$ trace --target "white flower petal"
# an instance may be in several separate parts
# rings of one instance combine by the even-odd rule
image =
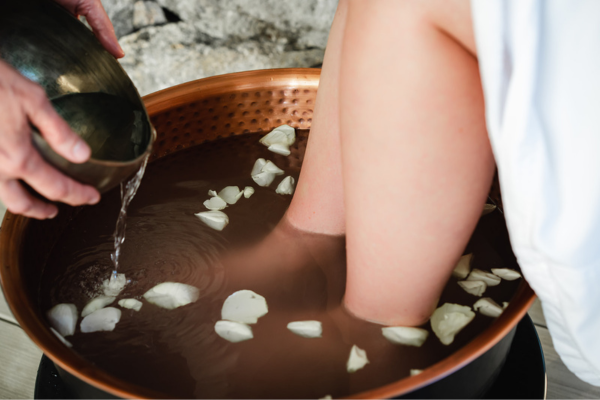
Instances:
[[[253,324],[257,322],[259,318],[267,314],[268,310],[267,304],[264,297],[250,290],[241,290],[235,292],[226,299],[223,305],[221,313],[222,319],[236,322]]]
[[[307,338],[317,338],[322,336],[322,324],[320,321],[310,320],[308,321],[297,321],[288,323],[287,327],[290,331],[299,336]]]
[[[459,260],[452,273],[452,275],[460,279],[462,279],[466,278],[469,274],[470,270],[470,266],[473,254],[468,254],[463,256],[459,259]]]
[[[270,151],[284,156],[288,156],[292,153],[291,152],[289,148],[286,144],[273,144],[268,147],[269,152]]]
[[[276,189],[276,193],[284,195],[292,195],[294,192],[295,179],[293,177],[289,176],[282,180]]]
[[[73,345],[68,341],[57,331],[54,328],[50,327],[50,329],[59,340],[68,347],[71,348]]]
[[[246,186],[244,189],[243,193],[245,198],[249,198],[255,193],[255,189],[254,188],[250,186]]]
[[[217,192],[214,190],[209,190],[208,193],[209,196],[213,197],[217,196]]]
[[[221,190],[218,194],[219,197],[229,204],[233,205],[234,204],[240,199],[243,194],[237,186],[228,186]]]
[[[84,317],[96,311],[105,307],[113,302],[117,298],[113,296],[98,296],[87,303],[81,312],[81,316]]]
[[[220,197],[216,196],[204,201],[203,205],[208,209],[212,211],[219,211],[227,207],[227,202]]]
[[[147,301],[163,308],[171,310],[197,301],[199,297],[199,291],[196,287],[182,283],[172,282],[164,282],[155,286],[146,292],[143,296]]]
[[[482,216],[486,215],[494,211],[497,207],[496,205],[490,204],[485,204],[483,209],[481,215]]]
[[[460,332],[475,316],[475,314],[470,307],[450,303],[446,303],[435,310],[430,319],[431,326],[433,331],[439,339],[444,345],[448,345],[452,343],[456,334]]]
[[[198,217],[201,221],[211,228],[216,230],[221,231],[228,225],[229,219],[227,215],[221,211],[207,211],[193,214]]]
[[[509,302],[503,302],[502,305],[503,310],[507,308],[509,306]]]
[[[266,187],[270,185],[273,181],[275,178],[275,174],[268,172],[261,172],[255,175],[252,175],[252,179],[254,180],[256,184],[262,187]]]
[[[295,142],[296,137],[294,128],[288,125],[282,125],[272,130],[269,134],[268,134],[261,138],[259,142],[266,146],[269,146],[273,144],[284,144],[290,146]]]
[[[521,274],[518,272],[514,270],[506,268],[492,268],[491,270],[494,275],[496,275],[505,280],[512,281],[517,279],[522,278]]]
[[[121,312],[119,309],[112,307],[108,307],[96,311],[86,316],[82,321],[80,325],[81,330],[83,333],[87,333],[101,331],[112,331],[120,320]]]
[[[486,272],[478,269],[473,269],[467,278],[467,281],[481,281],[485,282],[489,286],[494,286],[498,285],[501,281],[500,277],[497,276],[491,273]]]
[[[410,369],[410,376],[415,376],[421,374],[423,371],[424,370],[416,369]]]
[[[215,325],[215,331],[220,337],[233,343],[235,343],[251,339],[253,338],[253,333],[251,327],[245,324],[237,322],[220,320]]]
[[[266,163],[266,160],[262,158],[260,158],[256,160],[256,161],[251,172],[251,176],[253,176],[259,174],[262,170]]]
[[[136,299],[130,298],[126,299],[123,299],[118,301],[118,305],[124,308],[128,309],[132,309],[135,311],[139,311],[142,307],[143,303],[140,301]]]
[[[282,130],[275,128],[271,132],[264,136],[259,140],[260,143],[268,147],[274,144],[283,144],[287,145],[287,140],[286,133]]]
[[[277,175],[283,175],[284,171],[278,167],[271,161],[267,161],[265,165],[262,167],[261,172],[266,172],[271,173]]]
[[[260,186],[265,187],[270,185],[274,179],[276,175],[281,175],[285,172],[279,168],[273,163],[270,161],[266,161],[260,157],[255,163],[251,173],[251,176],[256,183]]]
[[[466,292],[475,296],[481,297],[482,295],[485,291],[487,287],[487,284],[483,281],[476,281],[474,280],[470,281],[466,280],[468,281],[459,281],[458,283]]]
[[[391,342],[395,344],[407,345],[412,346],[420,347],[426,340],[428,336],[429,332],[424,329],[412,327],[403,327],[398,326],[394,327],[386,327],[382,328],[382,332],[383,336]]]
[[[366,351],[359,348],[355,345],[353,345],[347,363],[347,371],[350,373],[356,372],[358,370],[362,369],[365,365],[369,363],[366,353]]]
[[[105,296],[118,296],[127,284],[127,280],[125,274],[116,274],[112,273],[109,279],[103,280],[103,291]]]
[[[499,305],[490,298],[482,298],[477,301],[473,306],[474,309],[480,313],[486,316],[495,318],[500,316],[504,310]]]
[[[47,311],[46,315],[52,327],[64,337],[74,334],[78,317],[77,309],[75,305],[70,303],[62,303],[54,306],[54,307]]]
[[[328,400],[332,399],[332,396],[331,395],[327,395],[323,397],[318,400]]]

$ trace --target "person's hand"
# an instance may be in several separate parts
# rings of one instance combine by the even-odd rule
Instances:
[[[25,78],[10,66],[0,59],[0,199],[10,212],[38,219],[54,218],[58,210],[55,205],[43,202],[30,194],[18,180],[22,180],[47,199],[66,203],[72,205],[95,204],[99,201],[100,195],[93,187],[81,184],[67,177],[45,162],[32,144],[30,123],[36,126],[50,146],[59,154],[71,162],[81,163],[89,159],[91,151],[86,142],[73,132],[65,121],[56,113],[41,87]]]
[[[117,40],[112,23],[105,11],[100,0],[55,0],[55,2],[63,7],[76,16],[84,15],[87,21],[92,28],[94,34],[104,47],[116,58],[120,58],[125,55]]]

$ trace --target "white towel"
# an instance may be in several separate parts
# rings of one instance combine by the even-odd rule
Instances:
[[[512,245],[525,277],[540,298],[555,348],[568,368],[584,381],[600,386],[600,0],[472,0],[472,10],[479,63],[485,96],[487,125],[498,168],[505,212]]]

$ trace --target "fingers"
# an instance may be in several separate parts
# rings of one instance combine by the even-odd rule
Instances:
[[[74,206],[84,204],[95,204],[100,200],[100,196],[97,190],[90,186],[81,184],[67,177],[52,167],[43,160],[37,151],[31,148],[27,157],[20,167],[19,175],[35,190],[40,194],[46,198],[53,201],[60,201]]]
[[[57,207],[55,205],[46,203],[33,197],[17,180],[13,179],[0,181],[0,198],[8,210],[14,214],[20,214],[32,218],[41,219],[54,218],[58,211]]]
[[[105,48],[116,58],[122,58],[125,54],[118,42],[113,26],[100,1],[101,0],[81,0],[78,4],[76,11],[77,14],[84,15],[92,28],[95,35]]]
[[[64,202],[71,205],[94,204],[99,201],[99,193],[92,187],[78,183],[64,175],[46,163],[32,145],[30,122],[40,128],[44,137],[59,154],[73,162],[82,162],[89,158],[90,150],[83,140],[73,133],[68,126],[54,110],[45,96],[45,92],[37,85],[26,79],[0,60],[0,198],[11,212],[41,219],[53,217],[58,211],[55,205],[47,204],[31,195],[18,180],[22,180],[41,195],[50,200]]]
[[[91,155],[91,151],[87,143],[72,131],[68,125],[56,112],[47,98],[43,89],[35,84],[24,84],[25,87],[21,94],[22,101],[21,102],[22,107],[26,113],[30,122],[37,127],[50,146],[59,154],[68,160],[75,163],[81,163],[87,161]]]

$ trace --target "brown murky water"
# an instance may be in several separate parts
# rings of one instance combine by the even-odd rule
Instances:
[[[281,220],[292,197],[279,195],[274,190],[279,181],[288,175],[298,178],[308,132],[299,132],[299,138],[290,157],[275,155],[257,142],[261,135],[247,135],[222,139],[173,154],[150,164],[140,188],[128,211],[127,238],[123,245],[119,269],[130,281],[118,298],[140,297],[151,287],[165,281],[183,282],[200,288],[200,297],[197,302],[174,310],[166,310],[145,302],[140,312],[123,309],[121,320],[113,332],[81,333],[78,328],[74,336],[68,337],[77,353],[120,378],[172,396],[190,398],[319,398],[326,395],[343,396],[380,386],[408,376],[411,368],[424,369],[462,347],[492,323],[493,319],[478,314],[470,325],[458,334],[453,345],[443,346],[432,332],[422,348],[392,345],[381,334],[381,327],[350,317],[340,306],[345,280],[344,238],[301,234]],[[113,250],[113,229],[120,206],[119,192],[113,191],[104,197],[100,204],[82,209],[62,235],[48,260],[44,273],[40,301],[44,311],[59,302],[75,303],[80,311],[90,298],[98,294],[101,282],[109,277],[114,267],[109,256]],[[223,303],[230,294],[239,289],[249,289],[265,296],[270,312],[253,325],[254,339],[239,343],[228,343],[213,331]],[[482,218],[466,250],[474,253],[473,267],[486,270],[497,267],[518,268],[509,246],[502,215],[497,211]],[[210,229],[193,215],[203,210],[208,190],[219,190],[228,185],[255,186],[256,194],[224,209],[231,222],[221,233]],[[249,175],[257,157],[269,159],[286,171],[268,188],[257,187]],[[286,329],[287,322],[310,319],[323,321],[323,338],[307,339],[295,335]],[[478,299],[462,291],[452,277],[439,301],[471,305]],[[353,375],[345,371],[350,348],[355,344],[366,350],[370,363]],[[519,283],[503,281],[499,286],[489,288],[485,294],[499,303],[510,300]]]

